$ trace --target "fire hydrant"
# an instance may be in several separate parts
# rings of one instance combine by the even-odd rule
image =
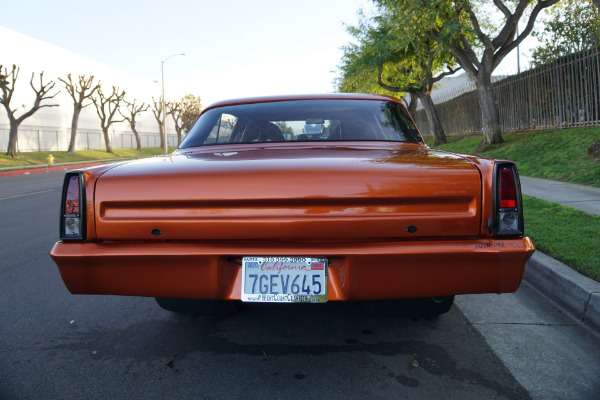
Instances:
[[[53,166],[54,158],[52,155],[53,154],[49,154],[48,158],[47,156],[48,165],[49,167]]]

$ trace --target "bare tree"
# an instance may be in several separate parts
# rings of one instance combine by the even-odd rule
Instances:
[[[71,74],[66,74],[67,79],[58,78],[64,85],[67,91],[73,100],[73,114],[71,128],[71,133],[68,151],[70,153],[75,153],[75,143],[79,117],[82,109],[92,104],[92,102],[85,104],[84,103],[86,99],[91,99],[94,92],[98,90],[100,86],[100,81],[95,85],[93,85],[94,76],[87,77],[84,75],[79,75],[78,83],[73,82]]]
[[[46,84],[43,83],[43,72],[39,73],[40,79],[38,90],[34,85],[34,81],[35,73],[33,73],[29,84],[35,93],[35,100],[33,106],[26,112],[19,117],[16,117],[17,108],[11,109],[10,105],[15,89],[15,84],[19,74],[20,69],[14,64],[10,73],[6,67],[2,71],[2,65],[0,65],[0,89],[2,93],[0,97],[0,103],[5,107],[10,124],[9,133],[9,137],[6,155],[11,157],[15,157],[19,126],[25,119],[30,117],[39,109],[45,107],[55,107],[59,104],[40,104],[45,100],[53,99],[59,92],[49,95],[49,92],[54,88],[55,84],[52,80]]]
[[[96,108],[97,113],[101,121],[101,126],[104,138],[105,139],[106,151],[110,153],[114,153],[110,142],[109,131],[110,126],[114,123],[123,121],[126,119],[116,120],[114,118],[120,107],[120,103],[124,100],[125,92],[114,86],[110,96],[105,96],[100,87],[97,89],[97,97],[92,97],[92,100]]]
[[[183,103],[173,101],[166,104],[167,110],[167,114],[171,115],[172,119],[173,119],[175,128],[177,135],[178,144],[177,145],[181,144],[182,138],[182,133],[183,123],[182,119],[183,109]]]
[[[119,112],[129,123],[136,140],[136,147],[138,151],[142,150],[140,138],[136,128],[136,117],[143,112],[147,111],[150,106],[142,102],[140,105],[136,105],[136,101],[134,98],[133,102],[129,102],[124,100],[127,109],[127,113],[123,113],[121,109],[119,109]]]
[[[153,102],[152,111],[159,126],[160,143],[160,148],[164,148],[164,140],[163,121],[165,117],[163,111],[162,100],[162,96],[158,101],[152,98]]]

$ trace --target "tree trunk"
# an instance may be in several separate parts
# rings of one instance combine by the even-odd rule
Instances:
[[[10,119],[9,137],[6,155],[15,158],[17,151],[17,142],[19,123],[15,120]]]
[[[163,125],[159,123],[159,127],[160,143],[160,148],[163,149],[164,149],[165,139],[164,134]]]
[[[483,139],[482,144],[498,144],[503,143],[498,107],[494,91],[491,80],[491,74],[487,74],[481,69],[477,78],[477,93],[481,110]]]
[[[408,107],[409,114],[414,118],[414,116],[415,116],[418,104],[418,96],[417,96],[414,94],[410,93],[410,101]]]
[[[78,124],[78,119],[82,108],[76,107],[74,109],[71,128],[71,135],[68,149],[68,153],[72,154],[75,153],[75,143]]]
[[[106,151],[109,153],[114,154],[111,144],[108,130],[110,129],[106,128],[102,128],[103,135],[105,140]]]
[[[142,151],[140,137],[139,139],[139,135],[135,127],[135,123],[130,123],[130,126],[136,140],[136,147],[138,151]]]
[[[182,136],[181,132],[182,132],[181,128],[180,128],[176,130],[178,143],[177,146],[178,148],[179,146],[180,145],[182,140]]]
[[[434,139],[434,146],[437,146],[441,144],[447,143],[445,133],[438,116],[433,102],[430,96],[427,93],[421,92],[418,93],[418,97],[424,107],[429,124],[431,133]]]

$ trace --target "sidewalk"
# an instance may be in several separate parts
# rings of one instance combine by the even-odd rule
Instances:
[[[575,208],[590,214],[600,215],[600,188],[596,188],[587,186],[537,178],[534,178],[521,176],[522,193],[531,196],[570,207]]]
[[[524,280],[587,326],[600,334],[600,283],[584,276],[562,263],[540,252],[536,251],[526,268]],[[549,180],[520,176],[522,193],[527,195],[581,210],[589,214],[600,215],[600,188],[579,185]]]

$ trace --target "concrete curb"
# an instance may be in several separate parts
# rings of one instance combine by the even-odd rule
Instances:
[[[540,252],[536,251],[528,263],[525,272],[524,279],[544,295],[557,304],[595,332],[600,334],[600,282],[595,281],[580,274],[564,264]]]

